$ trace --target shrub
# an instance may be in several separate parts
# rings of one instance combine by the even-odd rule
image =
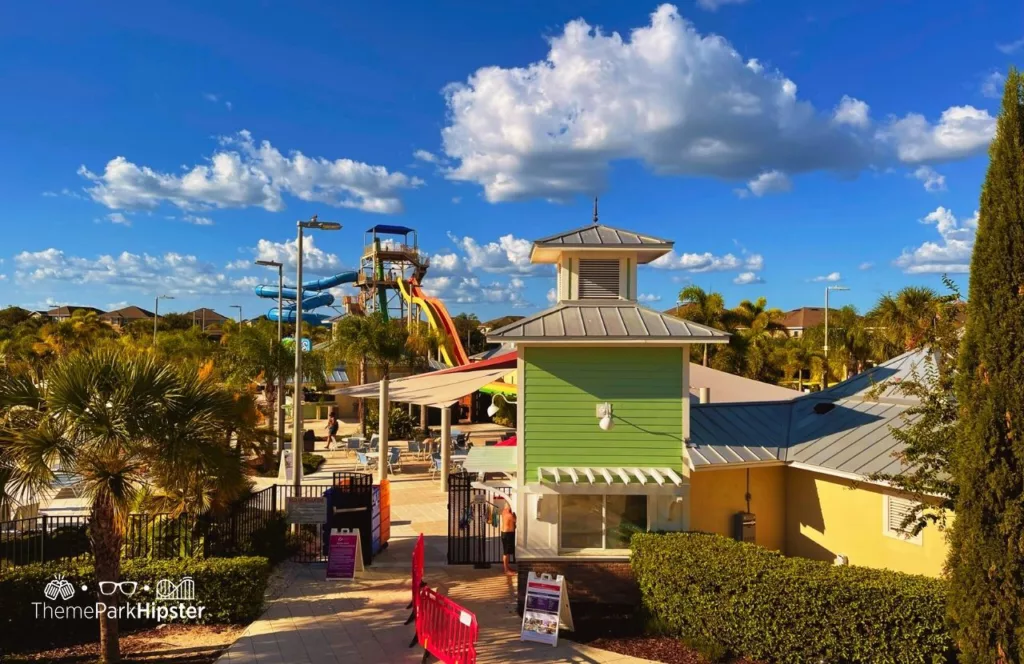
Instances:
[[[720,644],[725,650],[757,660],[795,662],[904,663],[952,661],[954,650],[945,619],[947,584],[944,580],[860,567],[838,567],[824,562],[788,557],[751,544],[740,543],[721,536],[695,533],[645,534],[632,537],[632,568],[641,591],[645,610],[678,637],[691,643]]]
[[[324,464],[326,460],[324,456],[318,454],[308,453],[304,453],[302,457],[303,469],[303,474],[308,475],[317,471]]]
[[[169,560],[122,560],[121,580],[137,582],[138,587],[130,602],[162,604],[154,599],[158,580],[168,579],[176,582],[183,577],[191,576],[195,587],[195,606],[206,606],[201,619],[181,622],[197,622],[211,624],[234,624],[251,622],[260,615],[270,572],[270,564],[266,558],[257,557]],[[69,606],[88,606],[96,603],[94,570],[91,562],[62,562],[15,567],[0,572],[0,648],[8,647],[22,636],[36,636],[47,631],[47,620],[35,616],[37,608],[34,604],[46,601],[42,591],[55,574],[62,574],[75,588],[74,596],[66,601],[56,600],[46,604]],[[50,629],[93,635],[97,630],[96,620],[83,619],[52,620]],[[125,626],[156,624],[156,619],[121,620]],[[89,587],[88,591],[80,591],[83,584]]]
[[[389,416],[389,439],[400,440],[412,439],[414,431],[414,422],[409,416],[407,410],[399,407],[392,407]],[[366,422],[368,434],[379,433],[379,401],[366,400]]]

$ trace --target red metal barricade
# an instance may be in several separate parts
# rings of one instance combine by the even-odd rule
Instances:
[[[411,601],[407,607],[413,610],[405,625],[415,619],[417,611],[418,591],[423,584],[424,568],[424,536],[421,532],[412,552],[411,575]]]
[[[416,629],[417,637],[425,652],[433,655],[446,664],[475,664],[477,656],[475,647],[478,636],[478,623],[475,615],[429,587],[424,585],[420,590],[416,602]]]

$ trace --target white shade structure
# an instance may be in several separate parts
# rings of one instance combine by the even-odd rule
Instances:
[[[390,381],[390,401],[437,407],[446,407],[452,405],[461,398],[510,373],[510,368],[491,368],[476,370],[468,370],[450,373],[438,372],[423,374]],[[362,385],[342,388],[331,392],[358,398],[379,398],[379,382]]]

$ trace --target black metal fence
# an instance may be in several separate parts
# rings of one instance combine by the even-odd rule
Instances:
[[[253,554],[261,550],[270,528],[279,526],[286,498],[295,494],[292,485],[274,485],[251,495],[224,515],[195,517],[187,514],[133,514],[129,517],[121,556],[126,559],[170,559],[200,556],[209,557],[227,557]],[[0,523],[0,569],[34,563],[91,558],[88,516],[43,516]],[[312,562],[323,560],[320,548],[322,529],[321,524],[302,524],[299,528],[297,561]],[[330,485],[302,485],[300,496],[321,496]]]
[[[501,562],[502,552],[500,537],[500,510],[504,507],[486,491],[472,486],[472,475],[465,473],[455,473],[448,477],[448,535],[447,564],[469,564],[484,566]],[[507,487],[492,487],[507,496],[511,494],[511,489]]]

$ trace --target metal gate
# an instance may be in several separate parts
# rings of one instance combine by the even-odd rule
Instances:
[[[488,493],[482,489],[472,487],[472,474],[459,473],[448,476],[448,535],[447,564],[471,564],[484,567],[501,562],[502,552],[500,537],[500,512],[503,507],[492,502]],[[509,496],[512,490],[504,487],[494,487]]]
[[[333,475],[333,488],[328,500],[328,527],[322,535],[322,554],[326,560],[329,533],[331,529],[342,528],[359,528],[360,538],[364,564],[371,564],[373,556],[373,531],[372,526],[373,508],[372,504],[373,494],[373,474],[344,471],[335,471]]]
[[[325,524],[315,523],[304,523],[296,525],[295,540],[296,547],[290,559],[296,562],[305,563],[326,562],[326,552],[322,546],[325,528]],[[304,485],[299,486],[299,497],[322,497],[333,486],[328,484]],[[287,511],[287,499],[296,495],[294,485],[277,484],[277,504]]]

